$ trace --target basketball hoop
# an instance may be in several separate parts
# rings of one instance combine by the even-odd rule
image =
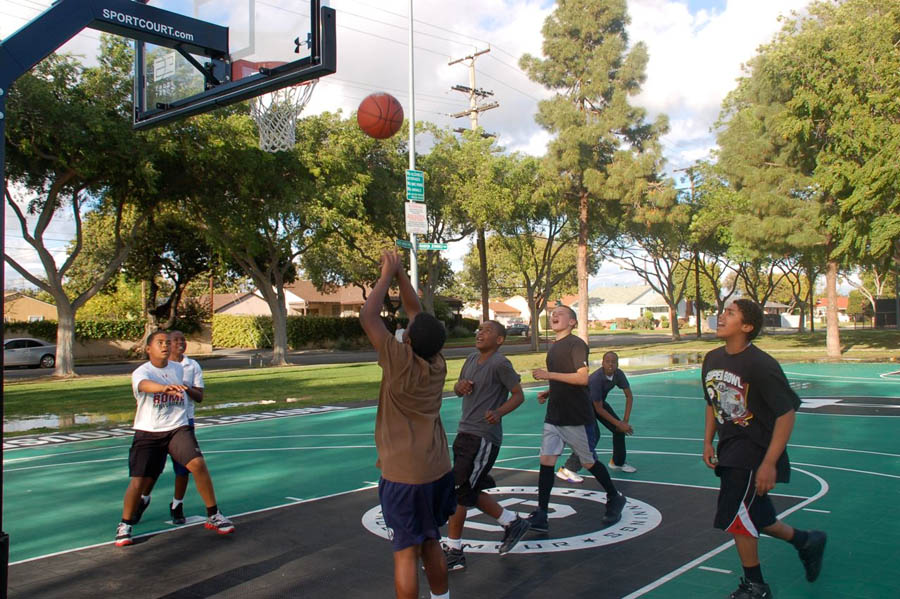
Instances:
[[[259,132],[259,141],[260,149],[269,152],[287,151],[296,144],[296,129],[297,119],[308,102],[316,85],[318,78],[258,96],[250,101],[251,116],[257,125]]]

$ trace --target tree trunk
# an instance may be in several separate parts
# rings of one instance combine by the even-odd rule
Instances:
[[[699,339],[702,335],[702,325],[701,321],[702,315],[701,306],[702,302],[701,298],[700,279],[700,261],[699,252],[695,252],[695,303],[694,307],[696,326],[696,337]]]
[[[63,295],[54,295],[57,309],[57,319],[56,360],[54,372],[55,377],[70,377],[75,376],[74,369],[74,333],[75,313],[68,299]]]
[[[286,355],[287,340],[286,325],[287,312],[283,292],[276,294],[276,306],[269,306],[272,308],[273,328],[273,345],[272,366],[287,366]]]
[[[535,299],[535,289],[531,286],[527,286],[526,290],[529,309],[531,316],[530,320],[531,342],[531,349],[535,352],[539,350],[539,323],[540,315],[537,309],[537,305]]]
[[[480,267],[479,282],[481,290],[482,316],[482,321],[490,320],[489,295],[485,232],[484,228],[480,227],[477,230],[477,247]]]
[[[837,298],[837,284],[838,263],[833,260],[828,260],[826,268],[826,295],[827,299],[826,314],[826,348],[828,357],[833,358],[840,358],[841,354],[840,335],[838,321]]]
[[[579,219],[579,229],[576,266],[577,272],[579,309],[578,310],[578,335],[589,345],[588,326],[588,311],[589,307],[588,286],[587,252],[588,230],[588,198],[586,193],[582,193],[580,198]]]
[[[680,340],[679,325],[677,315],[677,308],[675,307],[669,306],[669,312],[671,331],[672,335],[672,339],[676,341]]]

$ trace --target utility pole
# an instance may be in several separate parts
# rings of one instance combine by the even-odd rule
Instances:
[[[415,170],[415,114],[414,55],[413,0],[409,0],[408,53],[409,51],[408,62],[409,67],[408,80],[410,104],[408,130],[409,144],[409,170]],[[409,233],[411,246],[410,253],[410,278],[413,289],[417,292],[419,282],[417,256],[418,247],[416,233]]]
[[[695,245],[694,252],[695,288],[694,308],[696,325],[696,335],[698,339],[702,337],[701,320],[701,295],[699,275],[700,265],[700,256],[699,247]],[[690,198],[691,204],[693,207],[695,194],[695,168],[693,166],[674,170],[687,173],[690,185]]]
[[[449,115],[454,118],[469,117],[472,131],[479,129],[478,118],[480,113],[495,108],[499,107],[499,103],[494,101],[487,104],[479,105],[479,100],[492,96],[494,93],[476,87],[476,80],[475,61],[478,56],[491,52],[489,46],[488,48],[449,62],[449,66],[467,61],[469,73],[469,86],[455,85],[450,89],[467,94],[469,99],[469,109]],[[479,253],[482,314],[482,321],[490,320],[489,295],[487,276],[486,241],[484,226],[479,226],[476,231],[477,241],[477,248]],[[456,129],[458,133],[464,129]]]

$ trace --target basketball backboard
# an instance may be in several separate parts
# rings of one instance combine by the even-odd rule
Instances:
[[[203,112],[335,72],[336,62],[334,10],[321,7],[321,0],[149,0],[146,5],[229,28],[227,54],[210,52],[205,55],[194,54],[183,49],[137,42],[135,73],[135,128],[147,128],[185,116]]]

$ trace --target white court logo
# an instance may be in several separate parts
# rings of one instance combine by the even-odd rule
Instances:
[[[661,512],[649,504],[630,498],[622,512],[622,518],[616,525],[601,529],[594,529],[598,519],[596,515],[589,517],[578,514],[577,508],[581,500],[605,504],[606,492],[566,488],[553,488],[551,495],[560,498],[565,502],[550,502],[549,509],[550,534],[538,536],[530,532],[510,553],[543,553],[593,548],[626,541],[653,530],[662,522]],[[491,533],[490,538],[462,538],[466,552],[479,553],[498,553],[503,528],[494,522],[488,523],[472,520],[482,512],[476,508],[469,508],[465,527],[470,531],[479,531]],[[537,497],[538,489],[532,486],[496,487],[485,492],[495,495],[508,496],[498,501],[503,507],[515,510],[515,506],[523,506],[520,516],[525,517],[538,506],[536,500],[522,498],[526,496]],[[362,525],[375,535],[389,539],[391,531],[385,525],[379,504],[367,511],[362,518]],[[573,516],[587,531],[572,536],[556,538],[552,537],[555,522]]]

